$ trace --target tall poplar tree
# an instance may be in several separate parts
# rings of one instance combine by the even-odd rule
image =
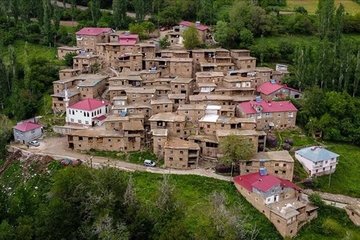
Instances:
[[[136,15],[136,20],[139,21],[143,21],[145,17],[145,1],[143,0],[134,0],[134,2],[133,3]]]
[[[101,17],[100,4],[100,0],[91,0],[89,3],[90,7],[89,5],[90,9],[92,18],[93,25],[96,26],[98,22]]]
[[[115,27],[118,29],[126,27],[126,20],[127,4],[127,0],[113,0],[113,4],[112,6],[113,12],[113,16]]]

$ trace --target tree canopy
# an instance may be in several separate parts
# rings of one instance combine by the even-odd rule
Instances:
[[[250,139],[235,135],[229,135],[220,140],[220,144],[219,146],[223,156],[220,160],[224,163],[230,163],[234,162],[235,163],[244,160],[249,160],[255,154],[256,150],[253,143],[250,140]]]

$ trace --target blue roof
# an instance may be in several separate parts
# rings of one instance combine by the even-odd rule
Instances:
[[[311,146],[313,147],[309,147],[298,150],[296,153],[309,160],[313,162],[318,162],[331,159],[331,158],[335,158],[339,157],[339,155],[328,150],[322,147],[316,146]]]

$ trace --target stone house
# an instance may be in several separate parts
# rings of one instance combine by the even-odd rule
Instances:
[[[287,85],[283,85],[279,84],[274,80],[270,80],[269,82],[266,82],[257,87],[257,92],[260,94],[261,98],[267,101],[276,100],[286,100],[287,98],[291,98],[298,99],[301,97],[301,93],[297,90],[289,87]]]
[[[237,57],[233,57],[233,61],[237,69],[239,69],[254,70],[256,67],[256,59],[255,57],[247,56],[241,56]]]
[[[230,71],[234,70],[234,64],[232,63],[201,63],[199,64],[200,68],[200,71],[205,72],[222,72],[225,74]]]
[[[188,100],[190,95],[192,95],[194,91],[194,86],[195,82],[194,79],[190,78],[187,78],[177,77],[173,79],[171,79],[170,84],[171,90],[171,94],[185,94],[186,100],[187,102]]]
[[[207,39],[208,35],[210,32],[210,28],[207,26],[202,24],[198,21],[195,22],[195,23],[187,21],[181,21],[179,24],[178,28],[176,28],[175,27],[174,32],[178,32],[178,30],[181,34],[182,36],[183,31],[192,26],[194,26],[197,30],[199,38],[201,41],[205,41]]]
[[[163,49],[165,50],[161,50],[161,57],[164,58],[190,58],[190,53],[188,51],[184,50],[177,50]]]
[[[108,103],[102,100],[92,99],[85,99],[67,107],[66,112],[66,122],[69,124],[77,124],[87,126],[94,126],[103,122],[106,118],[106,116],[109,112]]]
[[[141,134],[136,133],[132,133],[132,130],[124,130],[123,132],[115,131],[107,131],[103,128],[92,128],[88,129],[71,131],[68,135],[68,147],[71,149],[81,151],[88,151],[92,149],[96,150],[105,151],[118,151],[127,152],[138,151],[142,149],[142,138]]]
[[[261,151],[265,151],[266,145],[266,134],[264,131],[248,130],[238,129],[234,129],[228,130],[218,129],[215,134],[217,138],[218,142],[219,142],[224,138],[231,135],[241,136],[242,137],[249,140],[254,146],[255,151],[254,154]]]
[[[267,173],[265,168],[261,168],[259,172],[249,174],[235,177],[234,182],[237,189],[247,201],[251,203],[254,207],[265,215],[274,225],[283,238],[296,236],[301,227],[313,219],[317,217],[317,208],[309,203],[301,193],[302,190],[290,181],[268,174]]]
[[[257,86],[261,86],[260,85],[271,80],[272,72],[273,70],[271,68],[265,67],[255,67],[256,77],[258,77]]]
[[[339,155],[324,148],[320,146],[311,146],[313,147],[308,147],[295,151],[295,158],[299,161],[310,176],[319,176],[334,173],[336,169],[338,162]]]
[[[134,115],[138,116],[142,116],[142,117],[144,120],[144,124],[147,124],[148,119],[152,116],[152,109],[150,104],[131,104],[127,105],[116,105],[112,106],[112,110],[111,110],[113,114],[118,114],[126,116],[134,116]]]
[[[151,104],[152,114],[162,113],[163,112],[172,112],[173,110],[173,101],[171,100],[167,97],[159,97],[161,98],[152,99],[150,103]]]
[[[258,172],[261,168],[266,168],[269,174],[273,175],[277,177],[292,181],[293,177],[294,165],[294,160],[291,156],[288,151],[272,151],[268,152],[259,152],[255,155],[250,160],[244,161],[240,161],[240,175],[246,175],[244,174],[254,173]]]
[[[196,104],[215,105],[224,105],[222,106],[229,105],[234,105],[233,98],[232,96],[215,94],[200,94],[198,95],[193,95],[189,96],[190,104]]]
[[[212,114],[208,114],[204,116],[199,120],[199,133],[202,134],[211,135],[215,135],[217,130],[232,130],[239,129],[248,130],[252,130],[256,128],[256,123],[254,119],[240,118],[231,117],[223,116]]]
[[[165,143],[164,150],[164,161],[165,167],[173,168],[178,169],[188,169],[197,168],[199,157],[199,153],[200,147],[195,143],[178,138],[169,137]]]
[[[218,84],[222,82],[224,78],[224,73],[222,72],[196,72],[196,83],[211,83]]]
[[[295,106],[289,101],[271,101],[267,102],[262,100],[258,98],[257,101],[253,101],[243,102],[238,105],[236,111],[236,117],[243,117],[252,118],[256,119],[257,125],[257,129],[261,130],[268,129],[280,129],[291,128],[295,127],[297,110]]]
[[[126,95],[128,98],[128,102],[131,103],[135,103],[139,104],[141,103],[146,104],[150,104],[152,98],[153,99],[156,95],[156,89],[154,88],[133,87],[125,89]]]
[[[168,129],[152,129],[151,131],[152,135],[153,145],[153,152],[157,157],[159,159],[164,159],[164,155],[165,149],[164,147],[168,137]]]
[[[100,98],[104,92],[106,88],[106,82],[108,78],[108,76],[100,75],[87,75],[87,78],[79,83],[77,87],[78,87],[79,90],[81,95],[81,99],[98,98]]]
[[[168,98],[173,102],[173,111],[176,111],[180,105],[185,104],[187,102],[186,95],[187,94],[168,94]]]
[[[80,54],[81,50],[81,48],[77,47],[61,46],[63,47],[58,47],[57,50],[57,56],[59,60],[64,60],[66,55],[70,53],[76,54],[76,55]]]
[[[149,119],[150,125],[151,130],[158,129],[168,129],[168,132],[169,136],[179,137],[184,138],[188,135],[190,134],[190,133],[186,131],[186,123],[185,116],[181,115],[171,112],[162,112],[164,113],[160,113],[152,115]]]
[[[17,125],[13,127],[13,132],[14,140],[23,144],[26,144],[41,137],[43,133],[43,127],[39,124],[37,123],[33,120],[29,120],[17,123]]]
[[[76,35],[77,47],[89,52],[93,52],[96,51],[96,45],[99,43],[105,43],[110,41],[110,36],[113,32],[114,31],[110,28],[101,28],[85,27],[87,28],[82,28],[80,31],[76,32]]]
[[[184,78],[192,78],[193,76],[193,59],[191,58],[170,58],[169,61],[169,73],[167,73],[171,76],[176,77],[176,76]]]
[[[113,67],[121,72],[125,70],[129,71],[141,71],[142,69],[142,54],[140,53],[127,53],[120,56],[116,59],[115,63],[112,64],[112,68]]]
[[[52,109],[53,113],[63,113],[66,111],[66,107],[74,104],[80,101],[81,100],[81,96],[79,91],[76,89],[71,89],[69,90],[64,90],[60,92],[57,92],[51,95],[52,99]]]
[[[142,53],[143,57],[143,59],[151,59],[155,58],[157,49],[156,45],[153,43],[140,43],[136,45],[140,48],[140,52]]]
[[[197,122],[205,115],[205,111],[207,106],[204,104],[180,104],[176,111],[180,115],[181,115],[185,116],[187,121],[193,122]]]
[[[80,54],[74,57],[73,68],[79,70],[83,73],[88,73],[92,71],[92,67],[97,64],[99,64],[99,56],[91,53],[80,53]]]
[[[69,69],[65,69],[59,70],[59,79],[62,80],[63,80],[67,79],[72,78],[77,76],[82,72],[78,69],[67,68]]]

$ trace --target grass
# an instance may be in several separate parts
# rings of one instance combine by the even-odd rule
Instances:
[[[360,239],[360,228],[356,227],[349,219],[346,214],[344,210],[338,209],[334,207],[328,206],[324,206],[319,209],[318,214],[318,218],[313,221],[309,224],[305,225],[296,239],[299,240],[319,240],[317,239],[326,240],[330,240],[347,239],[356,240]],[[331,226],[330,230],[326,223],[328,221],[334,222],[335,226]],[[336,230],[334,227],[336,226]]]
[[[281,239],[274,227],[265,217],[248,203],[237,191],[233,184],[215,179],[190,175],[181,176],[177,175],[170,175],[170,182],[173,184],[176,197],[179,201],[185,215],[184,225],[199,239],[206,239],[206,232],[211,230],[209,212],[211,208],[210,205],[210,197],[212,193],[216,191],[225,193],[227,197],[229,206],[237,207],[238,206],[242,208],[244,214],[248,220],[251,226],[255,226],[261,230],[258,239]],[[161,175],[145,173],[135,172],[133,176],[138,198],[143,202],[152,206],[154,201],[156,201],[156,196],[159,183],[163,180]]]
[[[158,166],[162,166],[162,162],[157,159],[155,154],[154,154],[150,151],[146,150],[135,152],[128,153],[115,151],[103,151],[95,150],[91,150],[86,153],[92,155],[102,157],[109,158],[117,160],[125,161],[137,164],[143,164],[145,159],[147,159],[152,160],[156,162]]]
[[[317,181],[315,189],[316,190],[338,194],[348,195],[354,197],[360,197],[360,180],[359,176],[360,162],[360,147],[345,143],[336,143],[318,142],[314,139],[306,135],[299,130],[294,130],[290,131],[285,131],[277,132],[277,135],[280,140],[280,147],[284,140],[289,138],[293,140],[294,144],[294,150],[304,147],[315,145],[325,145],[330,150],[340,155],[339,161],[335,173],[331,175],[331,183],[329,187],[329,175],[325,176],[317,177]],[[300,163],[295,159],[294,175],[302,179],[306,178],[307,175]],[[290,152],[294,157],[294,151]]]
[[[26,60],[26,54],[29,59],[35,57],[42,57],[47,59],[50,61],[54,62],[54,64],[58,64],[62,63],[56,58],[57,51],[56,48],[52,47],[48,47],[40,45],[35,44],[27,43],[24,41],[16,41],[13,45],[14,48],[16,53],[17,59],[22,65],[25,64]],[[4,56],[4,61],[8,63],[9,59],[9,49],[6,47],[0,47],[0,56]],[[26,53],[25,49],[26,51],[27,49],[27,54]]]
[[[318,4],[318,0],[287,0],[287,6],[282,9],[284,11],[294,11],[294,9],[300,6],[302,6],[311,14],[315,14],[317,9]],[[354,15],[360,12],[360,4],[359,4],[352,0],[335,0],[335,4],[338,6],[341,3],[344,7],[346,12],[352,15]]]
[[[360,147],[348,144],[336,143],[329,143],[325,145],[329,148],[328,149],[340,155],[339,161],[334,174],[331,175],[331,181],[329,187],[329,176],[322,176],[317,178],[318,182],[318,189],[322,191],[329,192],[337,194],[343,194],[348,195],[354,197],[360,197],[360,179],[359,175],[360,163]]]

